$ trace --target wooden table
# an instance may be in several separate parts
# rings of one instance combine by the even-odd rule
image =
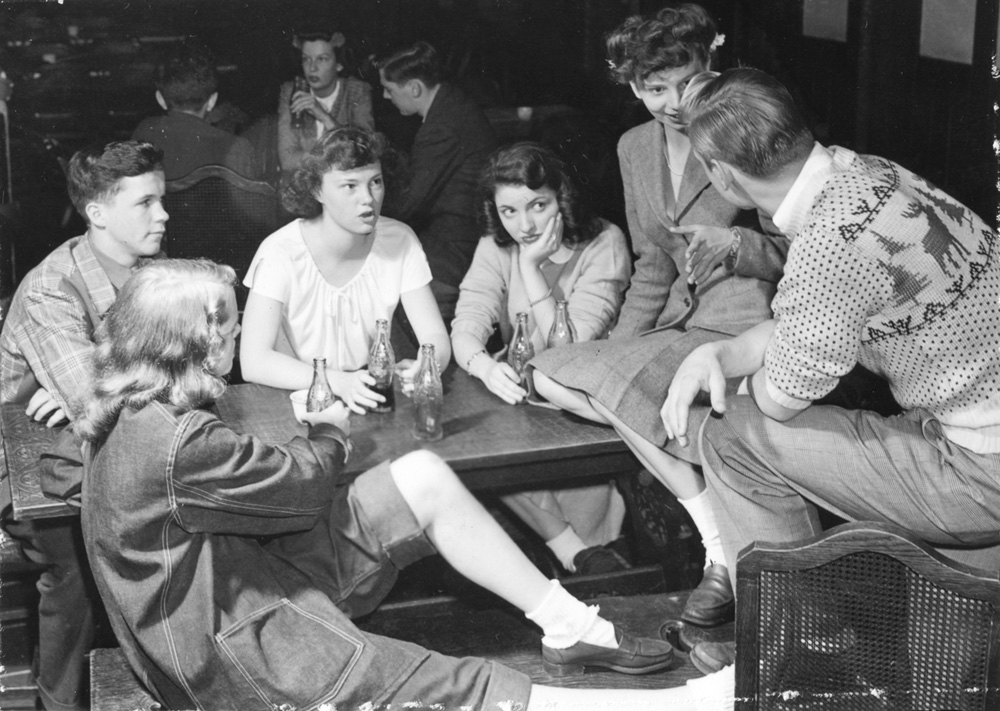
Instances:
[[[488,391],[483,384],[452,364],[443,377],[445,396],[444,439],[428,444],[412,437],[413,405],[397,388],[395,413],[351,415],[353,452],[348,465],[348,473],[360,473],[381,462],[423,447],[437,453],[449,463],[471,489],[510,490],[635,471],[639,465],[613,429],[584,421],[563,412],[531,405],[510,406]],[[45,496],[40,489],[38,457],[51,444],[56,432],[26,418],[21,405],[3,404],[0,414],[4,441],[0,453],[12,490],[15,518],[24,519],[62,516],[76,513],[63,502]],[[238,431],[254,434],[273,444],[280,444],[307,430],[294,419],[288,392],[258,385],[232,385],[215,405],[222,420]]]

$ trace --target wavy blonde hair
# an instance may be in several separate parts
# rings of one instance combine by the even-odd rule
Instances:
[[[226,383],[216,369],[225,354],[225,337],[221,329],[236,308],[232,290],[236,280],[234,269],[205,260],[176,260],[155,260],[130,277],[95,333],[97,343],[92,362],[92,381],[83,408],[84,416],[74,424],[77,433],[89,441],[100,441],[113,428],[123,408],[141,408],[154,401],[169,403],[188,411],[218,398],[225,391]]]

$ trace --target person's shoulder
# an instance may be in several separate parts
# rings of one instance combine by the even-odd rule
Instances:
[[[597,218],[600,226],[599,231],[593,241],[600,241],[613,243],[621,241],[625,243],[625,235],[623,230],[615,224],[604,218]]]
[[[262,240],[257,251],[257,255],[274,255],[292,257],[306,247],[301,237],[301,219],[297,218],[273,232]]]
[[[448,82],[442,82],[427,117],[429,122],[436,124],[450,124],[460,131],[492,129],[487,117],[479,103],[459,87]]]
[[[419,240],[416,234],[412,228],[404,222],[390,217],[380,216],[377,225],[377,237],[383,244],[404,245],[419,244]]]
[[[166,118],[166,115],[160,115],[148,116],[141,121],[132,132],[131,140],[149,140],[151,137],[159,135]]]
[[[371,85],[367,82],[354,77],[346,77],[344,80],[344,88],[348,95],[366,94],[370,94],[372,90]]]
[[[85,235],[81,235],[67,240],[53,250],[38,264],[28,272],[22,280],[19,290],[27,291],[37,288],[42,288],[61,281],[75,272],[78,268],[77,260],[74,255],[77,249],[82,245]]]
[[[659,125],[655,120],[651,120],[633,127],[622,134],[618,142],[619,150],[631,150],[637,148],[648,150],[650,138],[654,136]]]

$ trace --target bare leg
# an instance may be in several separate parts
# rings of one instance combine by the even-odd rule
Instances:
[[[567,388],[535,369],[533,377],[536,390],[550,402],[567,411],[591,421],[612,426],[619,434],[647,470],[655,476],[677,497],[683,499],[693,498],[706,489],[704,479],[691,464],[670,455],[632,430],[610,410],[598,401],[591,398],[584,392]]]
[[[705,490],[706,486],[704,478],[692,465],[669,454],[659,447],[644,438],[629,427],[609,409],[597,400],[590,399],[591,407],[614,428],[645,467],[679,499],[692,499]]]
[[[551,588],[550,581],[535,567],[490,514],[466,488],[443,460],[429,452],[418,450],[393,461],[390,466],[394,481],[422,527],[443,557],[464,576],[526,612],[537,609]]]

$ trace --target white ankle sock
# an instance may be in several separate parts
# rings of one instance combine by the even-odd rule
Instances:
[[[714,513],[707,489],[696,496],[687,500],[678,499],[688,512],[697,527],[702,538],[702,542],[706,552],[706,566],[715,563],[726,565],[719,532]]]
[[[571,526],[567,526],[562,532],[552,539],[545,543],[568,572],[576,572],[574,561],[575,556],[581,551],[587,548],[586,544],[582,540]]]
[[[536,609],[524,614],[543,630],[542,644],[554,649],[565,649],[579,642],[616,649],[618,642],[613,624],[599,616],[599,606],[589,606],[575,598],[562,587],[558,580],[551,580],[552,588]]]

